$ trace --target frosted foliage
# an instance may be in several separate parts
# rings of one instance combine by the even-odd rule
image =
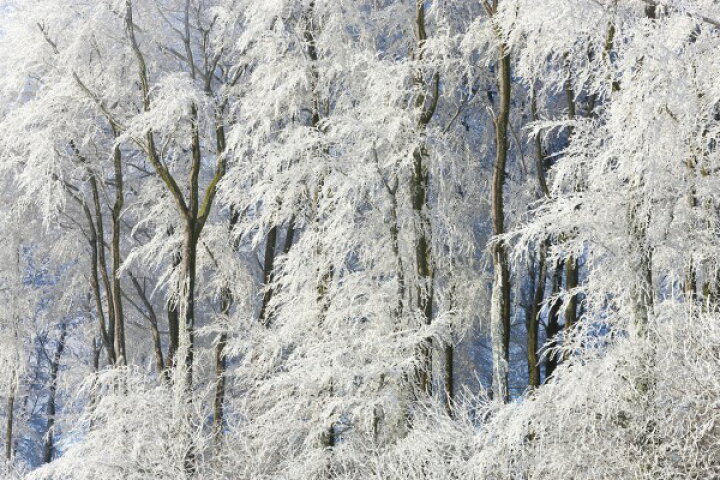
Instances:
[[[0,0],[0,383],[2,479],[487,480],[720,478],[720,241],[718,235],[720,176],[720,6],[714,0],[491,0],[476,2],[384,0]]]

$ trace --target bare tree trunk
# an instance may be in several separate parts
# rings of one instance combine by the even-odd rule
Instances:
[[[184,240],[181,269],[181,301],[180,308],[181,316],[179,337],[180,351],[183,356],[182,361],[184,368],[184,383],[183,388],[190,392],[192,391],[193,379],[194,346],[195,308],[195,290],[196,276],[197,242],[195,222],[187,218],[184,230]]]
[[[640,218],[640,205],[630,205],[628,212],[628,219],[630,242],[630,253],[633,264],[632,271],[637,273],[636,282],[632,284],[633,323],[635,334],[641,337],[646,337],[650,312],[654,302],[652,280],[652,262],[651,253],[646,244],[646,231],[649,219]]]
[[[543,305],[545,294],[545,286],[547,273],[546,258],[546,253],[547,245],[544,241],[539,248],[538,259],[537,277],[535,287],[532,306],[528,325],[527,348],[528,352],[527,357],[528,369],[529,387],[533,389],[540,386],[540,368],[538,354],[538,334],[541,310]]]
[[[380,166],[377,150],[373,146],[373,155],[390,204],[389,212],[390,216],[390,226],[389,231],[391,248],[395,265],[396,289],[396,304],[392,313],[395,320],[395,329],[403,328],[402,321],[405,312],[406,292],[405,270],[400,250],[400,243],[399,239],[400,227],[398,216],[398,200],[397,196],[399,181],[397,175],[393,175],[392,180],[388,181],[383,175]],[[374,441],[379,444],[381,431],[385,418],[385,412],[382,404],[377,404],[373,410],[373,417],[372,428]],[[386,387],[385,375],[381,374],[378,389],[378,393]]]
[[[88,227],[90,234],[88,239],[91,250],[90,277],[91,290],[95,301],[96,317],[97,315],[99,333],[108,358],[108,362],[112,365],[116,363],[115,351],[106,327],[105,318],[102,301],[102,295],[99,284],[98,259],[99,249],[104,247],[100,242],[92,215],[87,205],[83,202],[83,207],[88,223]]]
[[[115,316],[115,355],[118,365],[126,365],[127,361],[126,350],[124,322],[124,316],[122,304],[120,274],[121,259],[120,250],[121,222],[120,218],[124,202],[122,158],[120,147],[116,145],[113,152],[115,177],[115,189],[116,195],[112,213],[112,218],[113,222],[111,252],[112,258],[112,291]]]
[[[493,352],[493,394],[495,399],[506,402],[509,398],[508,378],[509,364],[510,316],[510,270],[504,241],[499,240],[494,244],[493,251],[494,280],[492,292],[491,315],[491,332]],[[496,158],[493,175],[492,194],[492,209],[493,233],[497,236],[505,233],[504,203],[504,190],[509,143],[508,134],[510,113],[511,87],[510,56],[502,39],[498,34],[499,65],[498,80],[500,99],[499,111],[495,120],[496,136]]]
[[[90,181],[97,225],[96,229],[97,234],[97,253],[99,264],[99,268],[106,295],[108,318],[108,323],[107,334],[109,343],[112,347],[113,353],[111,358],[114,365],[117,361],[117,357],[115,349],[115,344],[116,318],[115,320],[116,310],[114,300],[113,289],[107,269],[107,263],[105,255],[104,224],[97,181],[94,175],[90,175]]]
[[[563,302],[559,299],[555,299],[549,310],[546,328],[547,346],[548,351],[545,362],[545,381],[547,382],[552,376],[559,364],[559,358],[556,352],[553,351],[557,345],[557,340],[556,336],[560,333],[561,329],[559,322],[559,312]],[[552,292],[553,296],[558,295],[561,288],[564,264],[560,262],[555,268],[552,281]]]
[[[412,208],[418,221],[418,227],[415,254],[417,281],[415,292],[418,309],[422,316],[425,325],[431,325],[433,316],[433,298],[432,255],[430,242],[431,226],[427,213],[428,205],[429,174],[425,160],[428,154],[423,138],[424,132],[436,113],[439,96],[439,75],[436,71],[432,76],[431,84],[427,85],[423,70],[417,70],[415,81],[416,96],[415,106],[420,113],[417,126],[419,141],[413,152],[413,165],[411,189]],[[432,339],[426,339],[420,347],[420,365],[417,372],[418,390],[428,395],[432,393]],[[416,0],[416,9],[415,26],[416,40],[414,60],[423,61],[427,39],[425,1]]]
[[[225,350],[227,343],[227,332],[222,332],[219,336],[215,349],[215,371],[216,385],[214,399],[213,424],[213,437],[216,447],[220,445],[220,441],[222,437],[222,433],[224,418],[224,402],[226,386],[226,381],[225,374],[227,367],[227,360]]]
[[[579,279],[577,261],[578,260],[571,256],[565,261],[565,288],[568,293],[568,299],[564,314],[564,329],[566,335],[570,333],[577,321],[577,295],[569,292],[578,287]]]
[[[656,19],[657,15],[657,5],[655,1],[653,0],[645,0],[646,5],[645,9],[645,13],[648,18],[652,19]]]
[[[13,448],[12,442],[13,442],[14,409],[15,399],[15,388],[13,386],[7,400],[7,419],[6,424],[5,447],[5,452],[6,460],[8,463],[12,460]]]
[[[60,324],[60,334],[55,352],[50,365],[50,378],[49,393],[47,407],[47,420],[46,437],[43,452],[43,459],[44,463],[51,463],[54,450],[54,433],[56,410],[57,381],[59,370],[61,357],[65,347],[65,341],[67,332],[67,328],[66,324]]]
[[[534,142],[536,162],[536,173],[538,181],[538,184],[542,193],[545,197],[549,197],[550,194],[546,178],[546,161],[547,157],[544,152],[540,135],[535,135]],[[533,88],[531,98],[531,113],[533,121],[538,121],[539,119],[537,111],[537,103],[534,85]]]
[[[632,264],[631,271],[636,273],[637,277],[631,288],[631,298],[633,310],[633,317],[632,321],[633,334],[642,339],[646,338],[648,334],[650,316],[654,303],[654,298],[652,278],[652,253],[647,243],[647,231],[651,218],[650,211],[643,212],[643,203],[636,189],[643,184],[644,179],[640,176],[631,187],[630,203],[627,212],[627,219],[629,242],[629,253]],[[654,21],[657,17],[657,6],[655,0],[647,0],[645,13],[648,18]],[[639,385],[639,390],[646,393],[650,386],[649,382]],[[641,361],[648,361],[649,352],[641,352]]]
[[[564,314],[564,324],[565,338],[567,339],[577,320],[577,295],[569,292],[578,287],[579,278],[578,275],[578,263],[576,258],[571,256],[566,259],[565,266],[565,287],[568,297]],[[569,82],[566,82],[565,90],[568,107],[568,116],[570,120],[576,119],[575,94]],[[572,136],[573,130],[571,127],[570,134]]]
[[[223,326],[215,348],[215,375],[216,383],[215,387],[213,421],[213,438],[216,448],[219,448],[221,439],[224,419],[224,402],[226,390],[226,380],[227,358],[225,350],[227,343],[228,335]],[[234,300],[230,289],[227,285],[223,290],[221,297],[221,315],[225,321],[228,317]],[[230,232],[232,232],[239,219],[239,214],[231,207],[231,213],[229,227]],[[233,240],[233,250],[237,251],[239,244],[239,240]]]
[[[222,331],[219,336],[215,349],[215,379],[216,383],[215,388],[212,433],[213,431],[213,440],[216,448],[219,448],[221,442],[224,419],[224,403],[226,387],[226,379],[225,375],[227,367],[227,359],[225,351],[227,343],[227,331]],[[232,297],[228,288],[225,288],[222,297],[221,313],[224,317],[228,317],[232,302]]]
[[[92,345],[92,356],[93,374],[98,374],[100,367],[100,357],[102,350],[102,346],[98,344],[97,338],[93,338]],[[89,397],[87,409],[91,411],[95,408],[98,399],[97,382],[97,376],[92,380],[92,385],[89,391]],[[94,419],[91,417],[89,424],[89,430],[92,430],[94,425]]]
[[[454,380],[454,347],[451,343],[444,346],[444,383],[446,399],[445,400],[446,413],[451,417],[454,415],[455,381]]]
[[[283,248],[283,255],[287,255],[292,247],[295,235],[295,221],[294,217],[289,220],[286,232]]]
[[[539,341],[538,337],[541,311],[545,298],[545,291],[547,276],[547,263],[546,258],[549,241],[545,240],[539,244],[538,254],[537,276],[531,311],[528,325],[527,352],[529,388],[534,389],[540,386],[540,368],[538,354]],[[550,194],[546,179],[546,156],[544,152],[540,135],[536,135],[534,141],[536,161],[536,173],[540,190],[545,197],[549,198]],[[531,98],[531,112],[533,121],[538,121],[535,87],[533,86]]]
[[[271,284],[274,276],[274,267],[277,237],[277,226],[273,226],[269,232],[266,241],[263,270],[263,281],[265,290],[264,293],[259,318],[260,322],[266,325],[269,325],[267,309],[273,293]]]
[[[190,173],[187,188],[187,197],[158,155],[153,132],[149,129],[145,134],[146,149],[149,161],[175,201],[183,227],[183,244],[180,261],[181,277],[179,308],[182,317],[179,322],[179,342],[183,353],[184,377],[185,387],[189,393],[192,387],[192,368],[194,351],[195,300],[197,249],[199,239],[216,197],[218,184],[226,172],[226,159],[223,150],[218,149],[214,175],[206,187],[203,195],[200,194],[199,181],[202,158],[200,139],[198,110],[195,104],[190,104],[191,156]],[[128,40],[136,59],[144,112],[151,110],[151,95],[146,62],[135,33],[136,28],[133,19],[133,0],[125,0],[125,26]],[[196,70],[191,45],[189,8],[190,0],[185,2],[184,31],[183,39],[186,51],[186,61],[192,77],[196,78]],[[206,71],[205,76],[211,83],[214,71]],[[210,85],[206,82],[206,90],[210,90]]]
[[[153,347],[157,373],[161,380],[168,380],[168,373],[165,367],[162,348],[162,344],[160,334],[158,327],[158,320],[152,304],[146,293],[145,289],[134,275],[130,274],[130,278],[137,293],[145,308],[150,326],[153,343]]]
[[[166,357],[166,368],[171,370],[175,365],[175,359],[179,346],[179,318],[178,299],[170,299],[167,304],[167,314],[169,337],[168,350]],[[181,261],[181,254],[177,251],[173,256],[172,262],[175,269],[180,267]]]

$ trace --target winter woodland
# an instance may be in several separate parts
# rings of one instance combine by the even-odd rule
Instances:
[[[0,0],[0,430],[0,478],[43,480],[231,479],[246,480],[376,480],[720,479],[720,2],[711,0]]]

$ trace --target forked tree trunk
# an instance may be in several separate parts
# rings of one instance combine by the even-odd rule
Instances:
[[[112,284],[107,269],[107,263],[105,254],[104,221],[100,200],[100,196],[96,179],[94,175],[90,175],[90,182],[92,193],[95,212],[96,227],[97,251],[100,275],[102,280],[106,295],[108,319],[107,334],[109,344],[112,348],[111,360],[114,366],[117,362],[117,358],[115,346],[116,320],[115,321],[116,313]]]
[[[150,325],[151,334],[152,338],[154,355],[157,373],[162,381],[169,380],[169,372],[166,370],[163,356],[162,345],[158,324],[158,320],[152,304],[146,293],[145,289],[134,275],[129,275],[138,296],[145,308],[148,321]]]
[[[226,349],[228,337],[227,332],[223,326],[218,338],[215,348],[215,390],[213,412],[213,439],[216,449],[220,447],[224,421],[224,403],[226,391],[226,380],[227,360]],[[221,295],[221,304],[220,309],[223,321],[226,321],[230,313],[234,299],[229,286],[225,286]],[[233,208],[231,208],[229,227],[231,235],[239,219],[239,213]],[[239,244],[239,239],[233,240],[233,251],[237,251]],[[222,145],[224,149],[224,135],[222,135],[223,143]]]

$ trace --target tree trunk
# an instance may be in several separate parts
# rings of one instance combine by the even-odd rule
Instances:
[[[653,306],[652,265],[651,251],[646,244],[646,231],[649,218],[646,220],[639,218],[641,206],[638,204],[629,206],[628,213],[628,219],[630,242],[630,256],[632,264],[631,271],[637,273],[636,281],[631,285],[631,292],[633,311],[633,325],[636,336],[645,337],[647,333],[650,312]]]
[[[170,369],[175,366],[175,359],[179,346],[179,299],[170,299],[167,303],[167,315],[169,336],[168,349],[166,357],[166,368]],[[181,263],[181,254],[177,251],[173,256],[172,260],[174,269],[179,268]]]
[[[115,351],[115,355],[118,365],[127,365],[124,322],[124,316],[122,304],[120,274],[121,259],[120,248],[121,223],[120,218],[124,202],[122,159],[121,151],[119,146],[115,146],[113,154],[114,158],[115,182],[115,189],[116,195],[112,213],[113,226],[111,251],[112,259],[112,291],[115,316],[115,336],[114,341]]]
[[[539,187],[542,193],[545,197],[549,198],[550,194],[546,178],[546,170],[547,166],[546,163],[547,157],[544,151],[540,135],[539,134],[534,136],[534,142],[536,161],[536,173]],[[535,89],[533,85],[531,100],[531,110],[532,120],[536,123],[539,119],[537,109],[537,102]]]
[[[565,288],[568,298],[564,314],[564,320],[565,342],[569,337],[569,335],[577,320],[577,296],[570,291],[577,288],[579,280],[578,275],[578,266],[577,259],[571,256],[566,259],[565,266]],[[568,116],[570,120],[574,120],[576,116],[575,95],[571,85],[566,81],[565,90],[568,107]],[[571,126],[568,142],[573,133],[573,129]],[[576,185],[577,190],[580,185]]]
[[[562,301],[556,298],[551,306],[549,310],[546,328],[547,348],[548,352],[546,356],[545,365],[545,383],[551,378],[559,363],[559,358],[556,352],[553,351],[557,344],[557,336],[561,330],[559,319],[559,313],[562,305]],[[564,265],[564,263],[560,263],[556,266],[553,276],[552,293],[554,297],[559,294],[561,288]]]
[[[418,310],[421,314],[425,325],[431,325],[433,314],[433,296],[432,255],[429,237],[431,233],[431,225],[427,214],[429,174],[425,160],[428,155],[423,139],[424,133],[435,114],[439,97],[439,74],[434,72],[430,86],[426,81],[422,69],[415,73],[415,86],[416,92],[415,107],[420,113],[417,129],[420,141],[413,151],[413,168],[411,182],[411,197],[413,211],[418,221],[418,227],[415,254],[417,281],[415,292]],[[419,347],[420,361],[417,377],[419,391],[430,395],[432,391],[432,339],[426,339]],[[415,26],[416,40],[414,60],[422,62],[427,38],[425,12],[425,1],[416,0],[416,11]]]
[[[98,328],[102,342],[108,358],[108,362],[112,365],[116,363],[115,351],[106,327],[105,318],[102,301],[102,295],[99,283],[98,261],[99,249],[104,247],[100,242],[93,217],[87,205],[83,202],[83,207],[88,223],[88,229],[90,233],[88,239],[91,251],[90,276],[90,284],[95,303],[96,314],[98,322]]]
[[[529,386],[532,390],[540,386],[540,368],[538,356],[538,334],[541,310],[543,305],[545,294],[545,286],[547,273],[546,258],[547,243],[543,242],[539,249],[538,260],[538,270],[533,299],[530,317],[528,323],[527,349],[528,351],[527,355]]]
[[[151,302],[146,293],[144,288],[134,275],[130,274],[130,278],[134,286],[137,293],[145,308],[151,331],[157,373],[161,380],[168,380],[169,374],[165,368],[160,333],[158,327],[158,322],[156,314]]]
[[[263,273],[264,293],[259,318],[260,322],[267,326],[270,322],[269,321],[267,309],[273,293],[271,284],[274,276],[274,267],[277,237],[277,227],[273,226],[270,230],[267,237],[264,258]]]
[[[547,263],[546,259],[549,240],[544,240],[538,248],[538,271],[530,317],[528,323],[528,335],[527,339],[528,383],[530,388],[534,389],[540,386],[540,368],[538,354],[539,341],[538,336],[541,310],[545,299],[545,291],[547,276]],[[540,190],[545,198],[549,198],[550,194],[546,179],[546,157],[541,140],[540,135],[536,135],[534,141],[536,160],[536,173]],[[533,121],[538,121],[537,105],[535,87],[533,86],[531,101],[531,113]]]
[[[416,267],[418,280],[416,288],[417,307],[422,316],[425,325],[430,325],[432,321],[433,305],[432,296],[430,248],[426,233],[429,229],[429,224],[425,210],[427,197],[428,173],[424,164],[421,149],[417,148],[414,154],[414,166],[412,180],[412,203],[413,209],[420,220],[419,229],[415,252]],[[432,339],[426,339],[420,347],[420,354],[421,360],[418,375],[419,390],[430,395],[432,388]]]
[[[226,381],[225,374],[227,367],[227,360],[225,350],[227,343],[227,333],[222,332],[219,336],[215,349],[215,371],[216,385],[214,399],[213,426],[213,437],[216,447],[220,445],[220,441],[222,437],[222,433],[224,418],[224,401],[226,386]]]
[[[577,295],[570,292],[578,287],[579,278],[578,273],[577,260],[572,256],[567,258],[565,265],[565,288],[568,298],[564,314],[564,325],[565,335],[569,334],[577,321]]]
[[[116,310],[114,302],[113,288],[108,274],[105,254],[104,223],[97,181],[94,175],[90,175],[90,182],[93,198],[94,207],[95,211],[97,239],[97,252],[99,264],[99,268],[106,295],[108,318],[108,326],[107,331],[108,341],[113,350],[112,359],[114,365],[117,361],[117,357],[115,349],[115,335],[116,329],[115,322]]]
[[[189,219],[185,223],[181,271],[181,283],[180,307],[181,317],[179,337],[184,369],[184,383],[183,388],[188,392],[192,392],[193,378],[194,344],[196,264],[197,258],[197,238],[195,232],[195,222]]]
[[[216,448],[219,448],[221,439],[224,419],[224,401],[226,389],[226,381],[227,357],[225,350],[227,343],[228,335],[223,325],[223,329],[219,335],[217,343],[215,347],[215,376],[216,382],[214,400],[213,431],[213,438]],[[221,306],[220,310],[224,321],[228,318],[234,300],[230,289],[227,285],[223,290],[221,297]],[[232,232],[239,219],[239,215],[233,206],[231,210],[229,230],[232,234]],[[239,240],[233,240],[233,251],[237,251],[239,246]]]
[[[67,332],[67,328],[66,324],[60,324],[60,334],[55,353],[51,362],[50,369],[50,378],[49,393],[47,407],[47,420],[46,437],[43,452],[43,459],[44,463],[51,463],[54,450],[54,433],[56,410],[57,381],[59,370],[61,357],[65,347],[65,340]]]
[[[13,387],[8,397],[7,404],[7,420],[6,425],[5,448],[6,461],[9,463],[12,459],[13,447],[12,449],[13,435],[14,414],[15,392],[15,388]]]
[[[445,404],[447,414],[451,417],[454,415],[454,399],[455,395],[454,372],[454,347],[451,342],[444,347],[444,361],[445,365],[444,376],[444,383],[446,399]]]
[[[508,376],[509,366],[510,312],[510,272],[504,240],[497,240],[493,248],[494,281],[492,293],[491,314],[491,330],[493,357],[493,395],[495,399],[505,402],[509,400]],[[500,108],[495,122],[496,128],[496,158],[493,175],[492,194],[492,215],[494,236],[505,234],[504,199],[505,171],[508,154],[508,134],[510,111],[511,89],[510,57],[502,40],[498,35],[499,63],[498,81],[500,94]]]
[[[283,255],[287,255],[292,247],[294,239],[295,233],[295,220],[293,216],[288,223],[286,234],[283,247]]]

